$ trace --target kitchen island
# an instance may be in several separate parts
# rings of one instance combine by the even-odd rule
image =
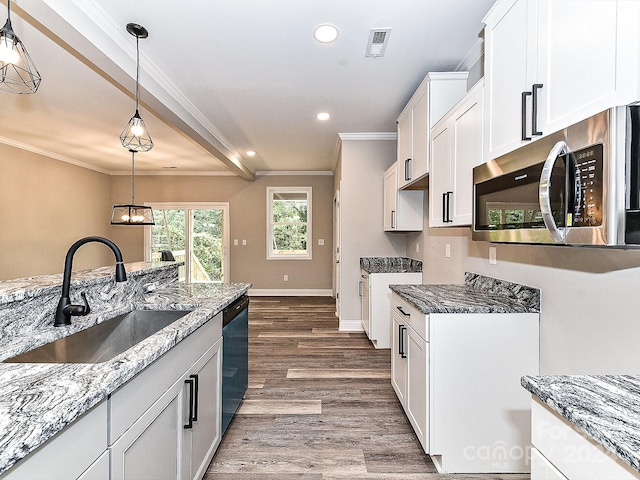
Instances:
[[[177,263],[139,263],[126,265],[128,281],[121,284],[113,284],[113,268],[107,267],[75,274],[71,290],[77,295],[80,288],[86,289],[92,305],[92,313],[84,317],[77,317],[69,327],[52,327],[54,309],[50,308],[59,296],[60,276],[54,275],[0,283],[0,324],[4,332],[0,344],[0,361],[88,327],[119,314],[136,309],[161,310],[193,310],[188,314],[119,355],[103,363],[93,364],[0,364],[0,473],[4,472],[106,399],[113,393],[215,317],[229,304],[247,292],[251,285],[247,283],[234,284],[186,285],[177,283]]]

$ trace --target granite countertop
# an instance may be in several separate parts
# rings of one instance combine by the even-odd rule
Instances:
[[[144,301],[128,305],[128,309],[194,309],[193,311],[121,354],[106,362],[98,364],[10,364],[0,363],[0,473],[6,470],[102,400],[210,319],[251,287],[248,283],[233,284],[191,285],[176,284],[145,295]],[[71,327],[59,327],[58,332],[68,329],[70,333],[81,329],[83,322],[87,327],[101,321],[91,314],[74,322]],[[15,346],[5,345],[0,356],[0,361],[14,355]],[[25,351],[31,348],[22,339],[19,349]],[[109,314],[123,313],[114,311]]]
[[[538,313],[540,308],[540,293],[538,289],[467,272],[465,276],[465,284],[459,285],[390,285],[391,290],[396,293],[424,314],[437,313]]]
[[[422,273],[422,262],[414,259],[403,257],[360,257],[360,267],[367,272],[371,274],[374,273]]]
[[[636,470],[640,472],[640,375],[609,375],[603,376],[573,375],[571,376],[523,376],[520,383],[550,408],[575,425],[590,437]]]

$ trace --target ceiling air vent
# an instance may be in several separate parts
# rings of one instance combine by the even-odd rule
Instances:
[[[368,38],[367,48],[365,56],[368,57],[380,57],[384,56],[385,51],[391,31],[391,28],[372,28],[370,31],[369,40]]]

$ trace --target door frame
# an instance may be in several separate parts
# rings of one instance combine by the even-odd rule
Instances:
[[[222,261],[223,263],[223,273],[224,283],[230,283],[230,266],[229,253],[230,233],[229,202],[145,202],[145,206],[161,209],[182,209],[186,210],[203,209],[218,209],[223,211],[222,239],[223,243],[222,247],[223,255]],[[149,246],[151,239],[151,226],[145,226],[144,231],[144,241],[143,248],[144,260],[147,262],[151,261],[151,254]],[[189,228],[189,221],[187,218],[185,228]]]
[[[341,238],[341,224],[340,201],[341,201],[340,190],[341,182],[339,182],[333,198],[333,238],[333,246],[334,250],[333,261],[333,276],[332,280],[333,288],[333,293],[336,303],[336,316],[340,319],[340,310],[341,300],[340,296],[341,284],[341,267],[340,260]]]

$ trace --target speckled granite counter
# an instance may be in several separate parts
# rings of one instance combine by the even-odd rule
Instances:
[[[530,392],[535,395],[550,408],[578,427],[590,437],[636,470],[640,472],[640,375],[618,375],[596,376],[577,375],[575,376],[522,376],[521,384]]]
[[[398,294],[412,305],[425,314],[434,313],[538,313],[540,306],[540,290],[533,288],[468,272],[465,275],[465,285],[390,285],[391,290]]]
[[[360,257],[360,267],[368,273],[422,273],[422,262],[414,259],[403,257]]]
[[[30,349],[46,340],[48,334],[55,337],[64,336],[92,325],[112,316],[133,309],[188,309],[193,311],[109,361],[99,364],[0,364],[0,474],[6,470],[102,400],[214,316],[226,306],[250,289],[250,284],[185,285],[175,283],[158,289],[126,303],[120,303],[115,310],[74,318],[72,326],[56,328],[48,324],[41,327],[43,332],[36,336],[8,338],[3,337],[4,343],[1,350],[0,360]],[[127,265],[127,273],[130,279],[135,279],[135,266]],[[20,288],[6,295],[16,295]],[[149,263],[139,268],[151,268]],[[106,269],[112,276],[113,268]],[[52,287],[59,296],[58,288]],[[87,278],[80,281],[92,282]]]

